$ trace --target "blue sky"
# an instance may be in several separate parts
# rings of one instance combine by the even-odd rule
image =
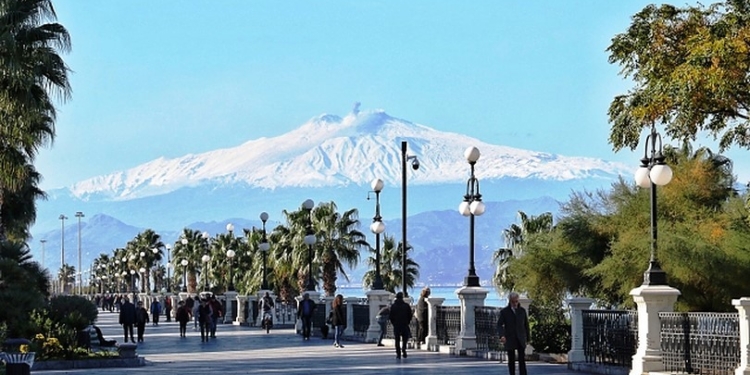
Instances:
[[[72,70],[73,100],[60,105],[55,145],[42,151],[37,161],[44,190],[67,185],[86,178],[125,169],[162,156],[169,158],[242,144],[249,139],[283,134],[322,113],[345,115],[358,100],[364,109],[383,109],[394,116],[442,130],[463,133],[491,143],[574,156],[590,156],[632,164],[636,170],[643,150],[613,152],[607,141],[609,129],[606,112],[611,99],[631,86],[618,75],[619,67],[608,64],[606,49],[614,35],[627,29],[631,16],[650,2],[644,1],[381,1],[159,0],[100,1],[96,0],[55,0],[59,20],[72,35],[73,51],[64,57]],[[750,180],[749,150],[735,149],[725,154],[735,160],[735,171],[743,182]],[[703,145],[715,148],[715,142],[703,141]]]

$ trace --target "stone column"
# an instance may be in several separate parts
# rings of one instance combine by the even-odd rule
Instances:
[[[437,333],[437,310],[444,302],[445,298],[433,297],[428,297],[427,301],[429,309],[428,316],[429,324],[428,335],[425,340],[425,344],[428,351],[438,351],[439,347]]]
[[[664,285],[643,285],[634,289],[630,293],[637,305],[638,319],[638,343],[636,353],[633,357],[630,375],[639,375],[663,371],[660,331],[661,327],[659,316],[659,312],[672,312],[674,304],[681,292],[677,289]]]
[[[248,301],[248,317],[246,320],[246,324],[254,326],[255,325],[255,321],[253,318],[253,304],[257,302],[258,298],[256,295],[248,295],[246,297]]]
[[[456,291],[460,301],[461,313],[461,327],[459,335],[456,339],[455,349],[457,354],[464,354],[467,349],[476,349],[475,318],[475,307],[480,306],[484,306],[484,302],[489,290],[479,287],[462,287]]]
[[[344,336],[350,336],[350,337],[354,335],[354,319],[353,315],[354,305],[358,303],[359,298],[355,297],[345,297],[344,299],[346,306],[346,327],[343,333]]]
[[[750,375],[750,297],[744,297],[732,300],[732,303],[739,312],[740,344],[740,357],[741,361],[739,366],[735,370],[735,375]]]
[[[237,295],[236,299],[237,301],[238,311],[237,316],[233,324],[236,325],[245,325],[247,322],[245,318],[246,308],[245,304],[248,300],[248,296]]]
[[[571,349],[568,353],[568,362],[572,363],[585,361],[583,342],[583,318],[582,314],[583,310],[590,308],[595,301],[589,298],[574,297],[567,300],[567,303],[570,308],[571,326]]]
[[[271,312],[272,316],[275,316],[275,311],[276,297],[273,293],[273,291],[267,290],[261,290],[257,292],[257,296],[259,307],[259,313],[256,322],[256,326],[260,327],[262,324],[263,314],[264,314],[260,306],[263,297],[265,296],[266,292],[268,292],[274,303],[274,308],[271,309]]]
[[[384,290],[371,290],[366,293],[368,298],[370,323],[367,332],[365,342],[377,342],[380,336],[380,326],[377,321],[376,317],[380,309],[388,305],[391,298],[391,293]]]
[[[235,291],[228,291],[224,293],[225,301],[225,307],[224,324],[232,324],[234,320],[234,306],[237,302],[237,297],[238,293]]]

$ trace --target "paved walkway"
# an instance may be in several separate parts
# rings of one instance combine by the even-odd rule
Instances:
[[[268,334],[258,328],[220,325],[217,330],[217,338],[205,343],[200,342],[200,331],[192,331],[192,325],[188,326],[188,337],[180,339],[177,322],[161,323],[157,328],[147,324],[144,343],[138,345],[138,354],[147,360],[148,366],[133,368],[113,368],[46,371],[33,371],[34,374],[127,374],[131,375],[150,374],[214,374],[219,375],[242,374],[295,374],[322,373],[332,371],[348,374],[473,374],[507,374],[507,365],[492,361],[417,350],[410,351],[407,359],[396,360],[394,347],[378,347],[373,343],[344,342],[345,348],[332,348],[332,341],[314,337],[309,341],[304,341],[290,329],[277,329]],[[98,325],[106,338],[112,338],[122,341],[122,330],[117,321],[117,313],[100,312]],[[567,369],[565,365],[532,362],[528,364],[529,375],[582,375]]]

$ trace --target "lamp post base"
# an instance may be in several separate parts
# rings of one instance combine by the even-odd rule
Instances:
[[[666,274],[660,267],[659,263],[656,261],[651,261],[648,269],[644,273],[644,280],[642,285],[654,285],[652,286],[661,285],[667,285],[667,281]]]
[[[464,286],[469,287],[479,287],[480,285],[479,281],[479,277],[476,275],[467,275],[464,280]]]

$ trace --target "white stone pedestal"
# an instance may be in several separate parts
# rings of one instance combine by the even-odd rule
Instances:
[[[655,286],[643,285],[634,289],[630,293],[637,305],[638,319],[638,343],[636,353],[633,357],[630,375],[639,375],[663,371],[660,330],[661,324],[658,316],[660,312],[672,312],[674,304],[681,293],[676,289],[665,285]]]
[[[735,375],[750,375],[750,298],[746,297],[732,300],[732,303],[738,311],[739,315],[740,341],[740,359],[741,361],[739,367],[735,369]]]
[[[248,296],[239,295],[236,297],[238,306],[237,312],[238,310],[237,316],[233,324],[236,325],[245,325],[247,322],[245,317],[246,311],[246,303],[248,300]]]
[[[468,349],[476,349],[475,316],[475,307],[480,306],[484,306],[484,302],[489,290],[479,287],[462,287],[456,291],[460,301],[461,311],[461,329],[459,335],[456,339],[455,349],[457,354],[463,354]]]
[[[593,299],[576,297],[567,300],[567,303],[570,308],[571,324],[571,349],[568,353],[568,362],[572,363],[579,362],[584,362],[585,358],[583,344],[583,319],[582,314],[583,310],[589,309],[595,301]]]
[[[371,290],[366,293],[368,298],[369,308],[370,324],[368,328],[365,341],[368,342],[377,342],[380,336],[380,326],[377,321],[376,317],[379,311],[385,306],[389,305],[392,295],[390,292],[383,290]]]
[[[429,325],[428,334],[425,340],[425,344],[428,351],[438,351],[439,347],[437,333],[437,311],[438,307],[444,303],[445,298],[433,297],[428,297],[427,301],[429,309],[428,316]]]
[[[237,303],[236,299],[238,294],[236,291],[228,291],[224,293],[225,305],[224,324],[229,324],[233,323],[234,319],[234,313],[233,304]]]
[[[344,298],[346,309],[346,326],[343,333],[344,336],[354,336],[354,331],[353,306],[359,302],[359,298],[355,297],[346,297]]]

